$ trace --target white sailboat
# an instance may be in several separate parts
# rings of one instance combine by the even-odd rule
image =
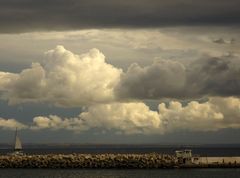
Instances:
[[[22,151],[22,144],[20,138],[19,139],[17,128],[16,129],[15,136],[15,140],[14,151]]]
[[[16,127],[15,135],[15,139],[14,150],[13,154],[16,155],[23,155],[22,148],[22,144],[20,139],[18,135],[18,131]]]

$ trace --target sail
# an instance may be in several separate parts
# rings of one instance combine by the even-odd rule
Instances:
[[[22,146],[20,138],[18,136],[17,130],[16,128],[15,141],[15,145],[14,149],[17,150],[21,150],[22,148]]]

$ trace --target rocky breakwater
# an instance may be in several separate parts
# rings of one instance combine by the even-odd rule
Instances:
[[[38,155],[4,155],[0,156],[0,168],[172,168],[176,166],[176,161],[174,156],[168,155],[157,154],[153,153],[154,154],[95,154],[97,155],[89,154],[60,154]]]

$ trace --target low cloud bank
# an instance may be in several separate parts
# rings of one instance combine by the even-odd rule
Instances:
[[[61,129],[71,130],[77,132],[85,131],[90,129],[97,128],[105,131],[112,130],[117,132],[115,133],[130,134],[162,134],[170,132],[174,132],[177,130],[204,131],[215,131],[226,128],[240,128],[240,99],[232,97],[225,98],[217,97],[213,97],[203,104],[196,101],[193,101],[184,106],[180,102],[174,101],[170,102],[168,106],[164,103],[159,104],[158,111],[151,111],[148,106],[143,103],[121,103],[103,104],[90,106],[87,110],[83,112],[76,118],[61,118],[57,116],[52,116],[47,117],[43,116],[35,117],[33,120],[33,124],[32,129],[50,129],[54,130]]]
[[[153,111],[145,104],[141,102],[123,103],[99,104],[90,106],[76,117],[68,118],[62,118],[56,115],[44,116],[38,116],[33,118],[33,122],[28,124],[21,123],[14,119],[6,119],[0,118],[0,128],[11,130],[15,129],[16,127],[20,129],[30,129],[34,131],[41,130],[61,130],[59,129],[68,130],[77,133],[87,131],[92,129],[96,129],[103,132],[111,131],[117,134],[127,134],[125,135],[134,134],[164,134],[183,130],[194,131],[216,131],[227,128],[240,128],[240,99],[232,97],[222,98],[224,97],[211,97],[208,101],[201,103],[193,100],[184,106],[179,101],[172,101],[167,104],[161,102],[158,107],[158,111]]]

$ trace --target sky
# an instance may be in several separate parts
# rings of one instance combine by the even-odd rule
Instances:
[[[24,143],[75,143],[84,144],[88,143],[121,144],[240,144],[240,23],[240,2],[236,0],[214,0],[210,1],[178,0],[135,0],[129,1],[101,0],[0,0],[0,137],[0,143],[12,143],[15,127],[19,129],[20,136]]]

